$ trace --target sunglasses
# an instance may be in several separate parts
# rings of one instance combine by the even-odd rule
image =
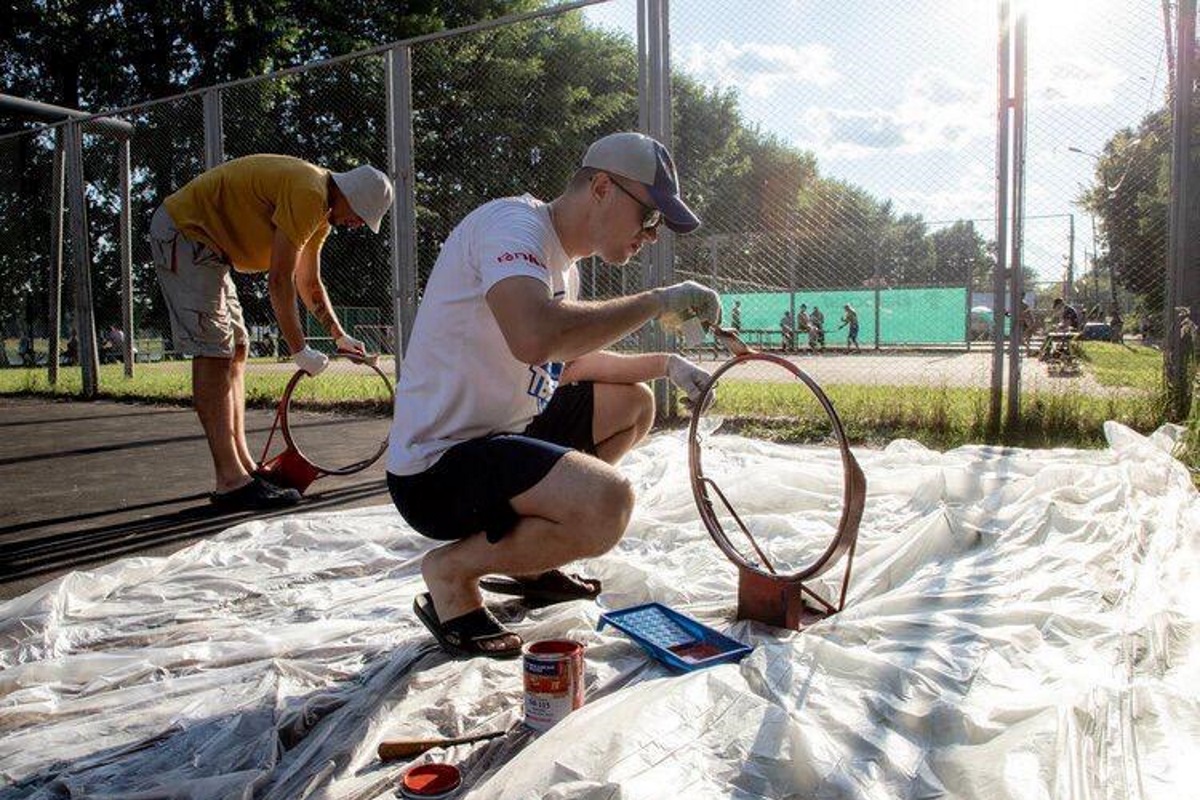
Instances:
[[[643,209],[643,214],[641,226],[643,230],[651,231],[657,228],[663,219],[660,210],[655,207],[647,205],[631,192],[623,187],[616,179],[610,176],[610,180],[615,186],[632,199]]]

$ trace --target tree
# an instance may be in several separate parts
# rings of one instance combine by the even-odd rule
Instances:
[[[973,222],[960,220],[932,234],[931,239],[935,260],[934,270],[929,283],[941,285],[980,285],[989,286],[994,266],[994,257],[989,251],[988,243],[976,230]]]
[[[1105,145],[1096,163],[1094,182],[1081,196],[1079,204],[1096,216],[1106,251],[1097,258],[1096,268],[1108,275],[1113,283],[1134,295],[1139,309],[1149,317],[1155,330],[1161,331],[1161,317],[1165,299],[1172,132],[1170,101],[1163,108],[1146,115],[1136,128],[1117,131]],[[1200,184],[1200,152],[1193,146],[1190,166],[1196,184]],[[1200,91],[1188,86],[1193,100],[1192,117],[1200,123]],[[1200,74],[1200,48],[1191,55],[1197,62],[1196,74]],[[1191,142],[1200,141],[1200,129],[1192,129]]]
[[[52,4],[25,0],[11,4],[0,25],[0,83],[8,93],[81,110],[111,109],[182,92],[533,7],[533,0],[474,0],[447,5],[433,0],[382,4],[318,1],[295,4],[269,0],[248,0],[235,4],[213,0],[106,2],[90,0]],[[307,73],[305,78],[271,80],[230,91],[226,141],[234,155],[242,145],[250,152],[295,150],[335,167],[345,167],[366,150],[381,159],[383,86],[380,58],[369,64]],[[0,329],[13,327],[16,316],[46,309],[52,137],[22,138],[0,147],[0,206],[6,235],[0,246]],[[164,197],[203,169],[203,129],[200,100],[191,98],[138,110],[125,116],[135,126],[133,208],[134,220],[145,220]],[[85,148],[97,320],[119,320],[119,271],[115,231],[116,187],[115,146],[89,136]],[[153,290],[139,294],[138,323],[166,330],[165,312]],[[260,287],[244,284],[247,313],[265,312],[266,302]],[[135,286],[151,288],[156,280],[146,258],[137,258]],[[32,126],[31,121],[7,119],[4,127],[15,131]],[[387,276],[367,275],[366,285],[387,286]],[[386,243],[373,241],[367,247],[382,248]]]

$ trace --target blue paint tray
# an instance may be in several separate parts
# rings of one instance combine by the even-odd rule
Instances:
[[[653,602],[601,614],[597,629],[602,630],[606,624],[610,624],[630,637],[651,656],[667,665],[683,671],[691,671],[717,664],[738,661],[754,649],[725,636],[687,616],[659,603]]]

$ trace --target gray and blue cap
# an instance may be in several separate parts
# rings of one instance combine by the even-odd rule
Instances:
[[[677,173],[670,154],[665,146],[651,137],[635,132],[622,132],[608,135],[594,142],[586,152],[581,166],[597,169],[639,182],[645,187],[652,202],[659,210],[667,227],[678,233],[689,233],[700,226],[700,220],[680,197]]]

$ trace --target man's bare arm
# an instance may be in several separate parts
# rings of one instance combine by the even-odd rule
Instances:
[[[580,381],[591,381],[604,383],[627,384],[644,382],[664,377],[669,356],[664,353],[638,354],[627,355],[606,351],[597,351],[585,355],[567,364],[561,377],[561,382],[565,384]]]
[[[268,278],[268,285],[271,304],[280,328],[281,335],[293,354],[305,348],[305,338],[296,305],[296,293],[294,285],[294,279],[300,254],[298,250],[285,234],[276,229],[273,239],[270,268]]]
[[[532,277],[515,276],[501,281],[488,290],[486,300],[514,357],[528,364],[539,364],[548,361],[569,361],[603,348],[619,340],[662,312],[663,306],[658,294],[652,291],[603,301],[589,302],[555,301],[544,283]]]
[[[295,276],[295,285],[304,304],[331,337],[337,339],[346,335],[328,298],[320,273],[320,249],[315,247],[307,247],[300,253]]]

